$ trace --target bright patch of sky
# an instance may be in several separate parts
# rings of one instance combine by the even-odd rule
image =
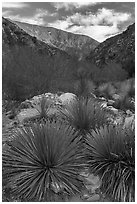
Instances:
[[[67,31],[79,34],[87,35],[92,38],[100,42],[104,41],[106,39],[121,32],[126,29],[128,25],[134,23],[135,19],[135,2],[104,2],[82,1],[78,2],[2,2],[2,8],[3,16],[14,20],[42,26],[50,26]]]

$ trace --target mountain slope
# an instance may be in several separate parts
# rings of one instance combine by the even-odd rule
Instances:
[[[31,36],[18,26],[12,22],[4,18],[2,20],[2,26],[3,32],[2,30],[3,61],[2,66],[3,64],[3,74],[2,72],[3,80],[3,89],[8,95],[12,95],[11,98],[18,98],[18,94],[23,99],[33,95],[39,94],[45,92],[51,91],[53,92],[59,90],[67,89],[67,91],[73,87],[74,83],[74,77],[77,72],[78,65],[78,61],[74,58],[73,58],[65,52],[60,50],[41,41],[36,39],[36,38]]]
[[[95,49],[95,48],[100,43],[95,40],[87,36],[83,35],[75,34],[58,29],[51,27],[44,27],[36,25],[33,25],[25,23],[14,21],[17,25],[25,31],[32,36],[34,36],[38,39],[61,50],[66,51],[69,55],[78,57],[78,58],[82,59],[89,55],[90,51]]]
[[[121,64],[122,64],[123,68],[127,69],[126,68],[126,67],[132,64],[134,67],[135,57],[135,24],[132,24],[122,33],[108,39],[101,43],[95,48],[94,53],[93,50],[87,58],[87,59],[94,62],[99,66],[101,67],[105,64],[107,64],[111,62],[117,62]]]

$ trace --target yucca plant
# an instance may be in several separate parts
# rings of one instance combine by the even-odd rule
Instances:
[[[104,124],[108,124],[106,111],[102,108],[100,103],[96,101],[95,100],[95,99],[81,97],[79,98],[71,104],[64,108],[62,108],[59,110],[60,114],[60,116],[65,122],[69,124],[77,130],[84,135],[85,135],[92,129],[98,128]]]
[[[80,169],[84,167],[84,156],[80,149],[80,139],[76,137],[77,133],[72,127],[56,122],[48,122],[41,124],[34,124],[30,127],[26,127],[17,130],[13,136],[12,141],[8,142],[6,147],[3,151],[3,180],[11,187],[13,195],[24,201],[54,201],[54,195],[58,195],[66,192],[66,194],[70,195],[80,191],[83,184],[78,176]]]
[[[124,129],[120,126],[116,127],[112,126],[101,127],[99,130],[92,131],[90,135],[88,135],[87,140],[87,147],[89,152],[88,155],[88,162],[91,172],[96,174],[100,176],[102,183],[101,189],[104,194],[109,197],[114,201],[130,202],[135,200],[135,143],[134,139],[135,133],[132,128]]]
[[[48,99],[44,96],[43,95],[39,102],[39,106],[38,104],[35,108],[39,111],[40,115],[40,118],[43,118],[48,119],[48,112],[50,105],[50,101],[49,103]]]

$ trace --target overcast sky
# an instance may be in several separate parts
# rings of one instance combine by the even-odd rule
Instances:
[[[44,26],[50,26],[67,31],[75,33],[82,34],[89,36],[100,42],[104,41],[107,38],[117,34],[121,32],[127,28],[127,26],[135,22],[135,2],[94,2],[80,1],[78,2],[62,2],[64,3],[56,2],[3,2],[2,5],[3,9],[2,10],[3,16],[11,19],[28,23],[33,24]]]

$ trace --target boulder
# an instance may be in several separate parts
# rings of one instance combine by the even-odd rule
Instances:
[[[21,109],[32,108],[36,108],[40,106],[40,104],[42,97],[45,97],[46,98],[48,103],[52,106],[57,105],[61,105],[61,100],[60,102],[59,98],[57,94],[48,93],[44,93],[46,94],[43,94],[35,96],[32,98],[28,100],[28,99],[21,103],[20,108]]]
[[[96,192],[94,191],[99,188],[101,184],[101,181],[98,176],[94,176],[93,174],[89,174],[89,176],[85,178],[85,182],[84,182],[87,189],[91,191],[92,193]]]
[[[62,105],[69,105],[69,104],[74,102],[75,101],[77,96],[75,94],[71,93],[65,93],[61,95],[60,94],[59,99],[62,103]]]
[[[99,177],[97,176],[92,175],[94,174],[90,174],[86,179],[86,183],[95,185],[99,183],[100,181]]]
[[[27,99],[21,103],[19,107],[19,109],[22,109],[33,108],[33,107],[30,100]]]
[[[121,95],[115,94],[111,96],[113,97],[112,98],[115,100],[120,100],[121,97],[119,96]]]
[[[107,102],[105,101],[101,103],[101,107],[104,108],[108,107],[107,106]]]
[[[57,95],[58,94],[46,93],[41,95],[35,96],[29,100],[28,99],[21,103],[20,110],[20,111],[17,116],[18,121],[21,123],[25,120],[37,118],[40,114],[41,108],[41,101],[44,96],[47,99],[46,104],[48,107],[48,113],[47,113],[49,117],[51,117],[57,115],[58,111],[58,107],[61,106],[62,106],[62,102]],[[23,108],[24,107],[26,108]]]
[[[125,116],[123,115],[119,115],[115,118],[114,123],[116,125],[123,125],[124,124],[124,120]]]
[[[126,114],[129,116],[132,116],[133,114],[130,110],[126,110]]]
[[[135,115],[133,114],[132,116],[128,117],[125,118],[124,127],[132,126],[130,127],[134,128],[135,126]]]
[[[58,116],[58,112],[59,114],[57,107],[51,107],[48,109],[48,113],[47,114],[49,117]]]
[[[118,109],[117,109],[112,106],[108,106],[107,109],[112,111],[114,114],[118,114]]]
[[[107,105],[110,106],[114,106],[112,105],[116,102],[113,100],[108,100]]]
[[[94,194],[94,195],[90,197],[85,201],[90,202],[95,202],[100,200],[100,195],[98,194]]]
[[[33,108],[30,108],[26,109],[21,110],[21,112],[16,116],[18,121],[20,122],[18,123],[23,123],[24,121],[29,119],[33,119],[39,116],[40,114],[37,109]]]
[[[56,105],[59,105],[57,104],[61,105],[61,101],[59,99],[57,94],[48,93],[44,93],[46,94],[43,94],[35,96],[32,98],[28,100],[28,99],[21,103],[21,107],[22,109],[31,108],[36,108],[34,107],[39,106],[42,98],[45,97],[49,103]]]

